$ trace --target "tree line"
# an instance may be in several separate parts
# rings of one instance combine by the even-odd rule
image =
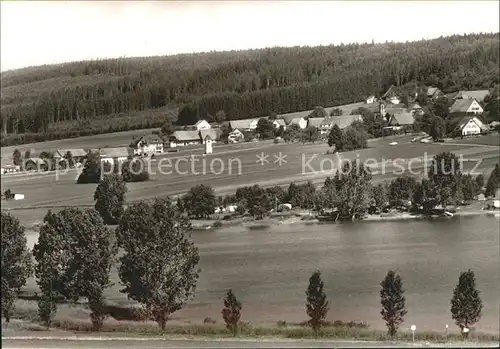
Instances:
[[[284,203],[288,203],[295,207],[317,212],[336,221],[362,219],[366,213],[380,212],[392,208],[426,214],[434,214],[436,207],[456,206],[466,204],[482,193],[488,197],[494,197],[500,183],[500,169],[497,163],[486,182],[483,175],[474,176],[462,173],[460,160],[452,153],[445,152],[435,155],[425,178],[420,180],[405,174],[389,182],[371,184],[372,176],[370,170],[362,165],[346,163],[332,178],[327,177],[322,187],[316,187],[311,181],[304,184],[291,183],[286,190],[280,186],[263,188],[258,185],[237,188],[235,195],[217,196],[211,187],[201,184],[191,188],[186,195],[179,198],[177,204],[181,210],[191,218],[209,218],[219,207],[219,210],[233,204],[237,213],[241,215],[247,214],[260,220]]]
[[[29,68],[2,73],[2,131],[8,134],[28,134],[38,139],[54,139],[72,134],[78,135],[86,129],[93,132],[161,126],[160,117],[149,118],[157,110],[180,109],[177,121],[179,125],[191,124],[200,118],[213,119],[218,111],[224,110],[230,120],[311,109],[318,105],[332,106],[360,101],[370,94],[380,95],[391,85],[400,86],[410,82],[434,85],[445,91],[478,88],[490,88],[499,83],[499,53],[498,34],[473,34],[406,43],[356,44],[332,46],[279,48],[160,57],[98,60]],[[20,135],[5,140],[13,143],[23,141]],[[121,116],[137,114],[126,122],[120,122]],[[100,128],[87,127],[97,122]]]
[[[110,285],[110,271],[117,258],[119,279],[124,287],[121,292],[142,305],[147,319],[153,318],[163,330],[170,316],[181,308],[193,297],[199,273],[199,253],[189,236],[191,224],[168,199],[157,199],[150,203],[143,202],[131,205],[125,210],[115,233],[106,226],[96,210],[90,209],[67,208],[57,213],[48,212],[40,229],[39,239],[32,252],[35,260],[33,265],[31,253],[27,247],[26,236],[19,220],[8,213],[2,212],[1,238],[2,242],[2,315],[8,323],[14,314],[14,305],[17,295],[34,272],[41,294],[38,300],[39,317],[43,324],[50,326],[57,311],[57,299],[75,303],[84,297],[91,311],[90,318],[94,330],[101,330],[107,316],[104,292]],[[462,329],[471,327],[481,319],[482,302],[476,287],[474,272],[470,270],[461,273],[451,300],[451,315],[465,337],[469,334]],[[380,286],[381,315],[386,324],[389,336],[394,337],[407,314],[402,278],[390,269]],[[311,275],[306,292],[306,314],[310,317],[308,324],[316,334],[325,326],[327,315],[330,309],[320,272],[316,271]],[[230,289],[224,299],[221,314],[228,330],[236,336],[240,323],[242,305]],[[124,252],[116,257],[119,248]]]

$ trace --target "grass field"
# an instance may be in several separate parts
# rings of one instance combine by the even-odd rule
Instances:
[[[443,151],[449,151],[463,155],[465,170],[471,170],[476,160],[482,159],[478,169],[488,175],[490,171],[498,161],[498,147],[493,146],[444,143],[429,144],[409,143],[410,137],[399,137],[397,146],[388,145],[393,140],[381,139],[370,142],[368,149],[343,153],[339,155],[326,155],[327,147],[325,143],[308,145],[296,144],[274,144],[270,142],[248,143],[237,145],[219,145],[214,147],[214,154],[202,157],[203,149],[183,150],[179,153],[170,154],[150,162],[151,180],[147,182],[128,184],[127,200],[131,202],[165,196],[177,195],[185,192],[195,185],[202,183],[210,185],[220,194],[232,193],[239,186],[258,184],[263,186],[286,185],[293,181],[298,182],[306,181],[321,182],[328,176],[334,175],[340,159],[370,161],[369,165],[378,164],[378,172],[374,172],[374,180],[391,179],[401,174],[399,166],[408,167],[409,163],[403,159],[418,159],[411,164],[413,171],[423,173],[423,157],[426,156],[428,161],[436,154]],[[14,214],[19,216],[23,223],[29,225],[41,220],[49,208],[53,209],[69,206],[92,206],[96,184],[75,184],[78,173],[75,169],[58,175],[51,173],[19,174],[2,176],[2,190],[10,189],[15,193],[25,194],[25,200],[3,202],[3,209],[13,209]],[[261,153],[268,158],[264,164],[258,163]],[[281,166],[277,163],[280,152],[284,161]],[[126,140],[125,136],[114,138],[117,142]],[[188,160],[191,154],[195,156],[195,163]],[[385,167],[385,173],[382,173],[382,163]],[[397,166],[392,160],[399,159]],[[78,140],[83,144],[84,140]]]
[[[372,329],[360,323],[351,324],[341,321],[329,322],[316,334],[304,323],[292,323],[282,320],[266,326],[257,326],[242,320],[238,333],[239,337],[248,338],[263,337],[304,339],[308,338],[349,339],[373,341],[399,341],[408,342],[412,341],[412,332],[405,328],[400,328],[395,338],[389,338],[386,330]],[[3,335],[10,336],[31,333],[39,336],[48,331],[53,336],[63,336],[78,333],[88,333],[92,331],[88,310],[78,309],[65,305],[59,306],[58,312],[50,330],[37,324],[36,304],[18,301],[16,307],[18,316],[22,321],[16,320],[8,325],[2,326]],[[169,321],[165,330],[160,330],[155,322],[151,321],[136,322],[126,321],[117,321],[108,317],[99,335],[106,336],[112,333],[126,337],[135,336],[195,336],[225,338],[233,336],[225,327],[222,319],[210,319],[211,323],[202,324],[200,319],[197,323],[173,321]],[[428,331],[416,331],[414,341],[426,341],[436,343],[462,342],[463,338],[456,330],[451,333],[447,333]],[[469,338],[469,343],[480,342],[498,342],[499,338],[497,334],[472,333]]]
[[[2,147],[1,152],[2,164],[12,162],[12,154],[15,149],[19,149],[23,155],[25,151],[30,150],[34,154],[38,154],[43,151],[54,151],[58,149],[64,149],[81,148],[85,149],[90,148],[111,147],[128,146],[134,136],[141,136],[146,134],[150,134],[154,131],[159,129],[144,129],[121,132],[111,133],[74,138],[26,144],[15,146]]]

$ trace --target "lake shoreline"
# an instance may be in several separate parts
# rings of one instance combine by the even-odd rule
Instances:
[[[290,225],[334,224],[343,223],[382,222],[395,222],[413,220],[424,220],[447,219],[458,217],[485,216],[500,217],[500,210],[490,210],[479,206],[480,202],[476,202],[463,208],[459,208],[454,212],[452,216],[418,214],[407,212],[391,212],[387,214],[367,214],[363,219],[352,222],[344,222],[318,218],[318,215],[309,214],[309,212],[302,210],[292,210],[285,213],[272,215],[259,220],[249,217],[242,217],[226,220],[208,219],[210,220],[192,220],[192,226],[194,231],[212,230],[230,227],[245,227],[249,229],[264,229],[272,226],[285,224]]]

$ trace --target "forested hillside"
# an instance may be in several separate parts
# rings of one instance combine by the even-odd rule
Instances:
[[[412,81],[437,86],[446,92],[460,89],[489,88],[499,83],[499,33],[457,36],[407,43],[359,44],[331,46],[282,48],[155,57],[98,60],[27,68],[2,73],[1,86],[2,145],[117,131],[161,126],[166,118],[177,119],[178,124],[190,124],[201,118],[211,118],[222,109],[229,120],[309,109],[319,105],[326,107],[360,101],[370,94],[380,95],[390,84],[401,85]]]

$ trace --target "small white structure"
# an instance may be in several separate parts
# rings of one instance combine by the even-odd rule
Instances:
[[[116,163],[121,163],[127,160],[129,155],[128,149],[124,147],[119,147],[115,148],[100,148],[99,150],[99,154],[101,158],[101,163],[107,162],[113,166]]]
[[[1,174],[12,173],[19,172],[20,170],[20,166],[6,165],[5,167],[1,167]]]
[[[371,104],[376,102],[376,97],[373,95],[369,96],[366,100],[366,104]]]
[[[23,200],[24,198],[24,194],[14,194],[14,200]]]
[[[211,129],[211,125],[205,120],[200,120],[194,124],[194,127],[197,131]]]
[[[212,147],[212,143],[213,141],[210,135],[207,135],[204,140],[205,146],[205,154],[212,154],[213,150]]]
[[[295,124],[299,126],[300,129],[305,129],[307,127],[307,123],[308,123],[306,119],[302,117],[298,118],[294,118],[290,121],[290,125],[291,125]]]
[[[234,213],[236,210],[238,206],[234,205],[230,205],[226,207],[226,212],[230,213]]]
[[[273,120],[272,122],[275,128],[278,129],[281,127],[283,127],[284,130],[286,130],[286,125],[285,120],[281,119],[275,119],[277,120]]]
[[[285,204],[280,204],[278,207],[278,209],[283,211],[287,210],[291,210],[292,209],[292,205],[288,203],[283,203]]]

